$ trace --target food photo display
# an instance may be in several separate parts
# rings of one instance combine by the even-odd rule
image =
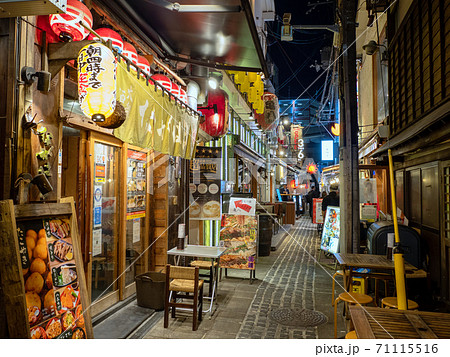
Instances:
[[[65,338],[82,339],[86,338],[86,332],[82,306],[80,302],[80,293],[78,275],[74,257],[70,226],[70,220],[66,218],[56,218],[52,219],[38,219],[18,222],[17,227],[28,316],[31,339],[44,339]]]

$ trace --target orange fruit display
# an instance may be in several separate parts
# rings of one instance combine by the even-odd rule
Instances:
[[[44,261],[41,258],[37,258],[33,260],[30,267],[30,271],[33,273],[36,272],[42,275],[43,274],[45,273],[46,269],[46,265]]]
[[[33,254],[34,258],[40,258],[44,260],[47,258],[47,248],[46,244],[37,244],[35,248]]]
[[[47,241],[46,243],[46,238],[44,237],[40,238],[37,240],[36,246],[41,244],[46,245]]]
[[[30,250],[30,249],[32,250],[34,249],[36,245],[36,241],[33,237],[29,236],[26,236],[26,241],[27,249]]]
[[[26,237],[30,237],[34,239],[36,242],[38,235],[37,237],[37,233],[33,230],[32,231],[31,229],[26,232]]]
[[[26,291],[29,292],[34,292],[38,294],[42,291],[44,283],[44,280],[41,274],[35,272],[30,275],[26,281],[25,286]]]

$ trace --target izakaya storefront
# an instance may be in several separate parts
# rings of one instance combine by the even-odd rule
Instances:
[[[172,99],[158,87],[147,86],[145,78],[138,79],[135,72],[129,72],[123,62],[117,65],[117,96],[126,111],[126,121],[116,130],[102,128],[83,116],[75,101],[68,99],[72,94],[67,90],[64,105],[65,122],[63,126],[61,192],[62,197],[71,196],[75,198],[81,241],[81,246],[88,290],[93,304],[91,311],[94,316],[119,301],[125,299],[135,293],[135,276],[147,271],[160,270],[166,264],[166,251],[171,248],[169,223],[189,205],[184,198],[183,186],[188,188],[186,162],[194,155],[198,123],[196,114]],[[178,196],[176,202],[169,200],[169,196]],[[185,223],[182,216],[179,223]]]

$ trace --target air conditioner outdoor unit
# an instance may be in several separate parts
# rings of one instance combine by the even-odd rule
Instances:
[[[67,0],[0,0],[0,18],[27,16],[47,15],[57,13],[65,13],[66,11]]]

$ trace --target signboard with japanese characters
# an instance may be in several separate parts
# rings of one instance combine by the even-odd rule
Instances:
[[[221,218],[221,154],[221,147],[197,147],[195,159],[191,160],[190,173],[190,204],[189,211],[190,219],[195,220],[220,220]]]
[[[246,215],[255,216],[256,203],[256,199],[250,198],[242,198],[232,197],[230,198],[229,209],[229,214]]]

